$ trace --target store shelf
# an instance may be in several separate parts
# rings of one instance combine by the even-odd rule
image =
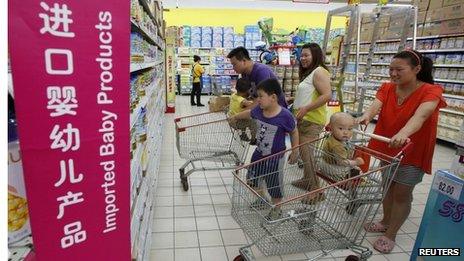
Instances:
[[[434,64],[434,67],[452,68],[464,68],[464,64]]]
[[[389,78],[391,77],[386,75],[380,74],[371,74],[368,76],[377,77]]]
[[[132,129],[134,126],[137,120],[137,118],[140,113],[141,109],[145,107],[148,101],[151,97],[155,89],[160,87],[160,83],[161,79],[159,79],[155,81],[154,82],[146,91],[146,94],[141,100],[130,116],[130,128]]]
[[[165,62],[162,60],[160,61],[156,61],[144,63],[131,63],[130,66],[130,73],[142,70],[149,68],[154,67],[163,63]]]
[[[452,129],[458,131],[460,131],[460,127],[459,127],[452,125],[447,125],[442,123],[438,123],[438,126],[444,128]]]
[[[453,34],[443,35],[427,36],[422,36],[416,37],[416,41],[417,40],[431,39],[440,38],[457,37],[464,36],[464,34],[462,33],[458,34]],[[412,38],[408,38],[408,40],[412,40]]]
[[[464,52],[464,49],[462,48],[458,48],[456,49],[439,49],[421,50],[417,50],[418,52],[423,53],[439,53],[458,52]],[[374,51],[373,55],[378,54],[395,54],[399,52],[397,51]],[[359,52],[360,55],[366,55],[370,52]],[[351,55],[355,55],[357,53],[353,52],[348,53]]]
[[[460,95],[456,95],[448,94],[443,93],[443,95],[442,93],[443,97],[457,99],[464,100],[464,96]]]
[[[416,41],[418,40],[433,39],[440,38],[457,37],[464,36],[463,32],[459,34],[442,35],[428,36],[420,36],[416,37]],[[384,40],[377,40],[376,43],[381,43],[398,42],[401,40],[399,39],[386,39]],[[369,44],[372,42],[368,41],[363,41],[359,43],[362,44]],[[406,39],[409,41],[412,41],[412,37],[410,37]],[[356,45],[356,43],[351,43],[351,45]]]
[[[439,112],[444,112],[453,114],[457,115],[461,115],[464,116],[464,113],[459,111],[453,110],[443,108],[439,110],[441,111]]]
[[[438,139],[449,142],[454,144],[455,142],[455,141],[447,137],[442,136],[438,136],[437,134],[437,139]]]
[[[159,36],[155,35],[153,35],[143,26],[133,19],[131,19],[131,22],[132,28],[141,33],[146,38],[150,41],[149,42],[157,46],[159,50],[164,50],[164,46],[161,42],[160,44],[159,41],[162,42],[162,40]]]
[[[451,83],[464,84],[464,80],[457,80],[441,79],[433,79],[437,82],[440,82]]]
[[[435,53],[452,52],[464,52],[464,48],[459,48],[461,49],[439,49],[423,50],[417,50],[421,53]]]
[[[159,27],[159,26],[155,18],[153,13],[151,11],[146,1],[147,0],[139,0],[139,1],[142,5],[144,7],[145,11],[150,17],[156,26]]]

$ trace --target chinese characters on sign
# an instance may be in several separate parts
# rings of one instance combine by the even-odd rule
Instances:
[[[131,254],[130,231],[130,200],[129,109],[130,5],[125,0],[92,1],[46,0],[11,1],[8,8],[9,48],[19,132],[34,247],[38,260],[130,260]]]
[[[43,26],[40,30],[41,34],[50,34],[57,37],[75,38],[75,33],[70,30],[70,26],[74,21],[70,18],[72,11],[68,9],[67,4],[61,4],[55,3],[52,8],[46,2],[41,2],[40,5],[45,12],[38,15],[43,19]],[[72,86],[65,86],[61,88],[57,86],[46,86],[46,92],[48,100],[47,109],[54,110],[50,113],[50,117],[60,117],[73,116],[77,115],[78,102],[76,98],[76,89]],[[72,174],[70,180],[72,184],[78,184],[83,180],[84,175],[80,173],[78,179],[74,179],[74,163],[73,159],[69,159],[65,152],[70,150],[77,151],[80,146],[80,134],[78,128],[73,128],[71,123],[67,123],[66,128],[61,131],[59,125],[55,125],[52,130],[50,136],[51,142],[50,149],[61,149],[64,158],[69,161],[70,169],[69,174]],[[50,75],[72,75],[74,70],[73,55],[71,50],[65,49],[48,48],[44,50],[45,55],[46,73]],[[61,224],[63,227],[63,234],[61,240],[61,248],[67,248],[86,240],[86,232],[82,227],[81,221],[73,221],[75,222]],[[57,219],[62,219],[65,213],[65,207],[77,204],[84,202],[84,197],[82,192],[74,193],[68,190],[67,195],[56,198],[59,203]],[[59,163],[61,172],[59,180],[54,187],[60,187],[64,182],[66,174],[64,166],[64,160],[60,160],[57,164]],[[65,56],[66,60],[66,68],[62,69],[54,68],[54,59],[60,56]],[[75,185],[77,190],[79,190],[78,185]],[[72,230],[68,228],[74,226]],[[69,43],[71,45],[71,39]]]

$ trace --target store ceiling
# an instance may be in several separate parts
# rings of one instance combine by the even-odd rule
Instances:
[[[306,11],[315,11],[313,12],[328,11],[340,7],[345,6],[348,0],[330,0],[330,4],[304,3],[295,3],[290,0],[163,0],[164,7],[168,9],[181,8],[191,8],[224,9],[256,9],[279,10]],[[360,0],[363,4],[361,6],[363,12],[367,12],[373,9],[378,2],[378,0]],[[410,4],[411,0],[394,0],[395,3],[406,3]]]

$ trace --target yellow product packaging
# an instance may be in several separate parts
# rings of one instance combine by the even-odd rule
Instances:
[[[29,216],[23,173],[21,156],[19,148],[19,143],[17,141],[8,143],[8,245],[24,238],[31,234],[31,231],[29,221]]]

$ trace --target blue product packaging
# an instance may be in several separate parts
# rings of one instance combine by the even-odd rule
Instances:
[[[462,260],[464,250],[462,237],[464,229],[464,194],[462,190],[464,184],[464,180],[445,170],[439,170],[435,175],[433,181],[415,243],[410,260],[446,260]],[[438,248],[451,249],[455,249],[454,254],[456,254],[456,249],[460,249],[460,256],[450,255],[451,251],[439,252],[432,250]]]

